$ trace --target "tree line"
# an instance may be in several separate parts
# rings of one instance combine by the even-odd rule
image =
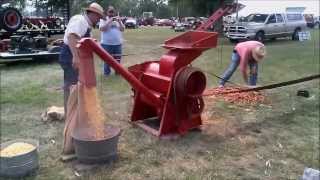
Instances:
[[[214,11],[224,4],[234,2],[234,0],[120,0],[94,0],[96,1],[88,0],[13,0],[15,1],[10,1],[11,5],[17,6],[21,10],[26,9],[26,1],[31,2],[32,6],[37,10],[36,14],[46,14],[50,15],[53,13],[57,13],[59,14],[65,10],[67,6],[67,3],[69,3],[71,15],[79,13],[82,10],[92,2],[97,2],[105,8],[109,5],[113,5],[119,12],[121,16],[141,17],[143,12],[153,12],[153,15],[158,18],[180,17],[193,16],[209,16]]]

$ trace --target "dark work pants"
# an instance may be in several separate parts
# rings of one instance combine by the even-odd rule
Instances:
[[[63,88],[64,92],[64,104],[65,116],[67,112],[67,104],[70,93],[70,89],[71,85],[73,85],[77,84],[78,80],[78,70],[74,69],[72,65],[73,64],[65,63],[60,63],[61,66],[64,72],[64,84]]]

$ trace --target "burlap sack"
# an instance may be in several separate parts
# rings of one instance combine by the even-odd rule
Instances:
[[[67,105],[67,113],[65,126],[63,136],[64,134],[64,141],[63,154],[69,154],[74,153],[74,148],[72,140],[72,136],[71,136],[73,132],[80,129],[82,134],[86,135],[88,137],[96,138],[98,139],[103,137],[104,133],[103,134],[104,127],[103,122],[104,124],[104,115],[102,112],[99,100],[98,101],[96,89],[95,87],[88,88],[84,85],[78,82],[78,84],[71,87],[70,94]]]
[[[79,89],[78,85],[72,85],[70,89],[70,94],[68,99],[67,106],[68,111],[67,112],[64,130],[63,135],[64,135],[63,154],[69,154],[74,153],[74,148],[71,135],[78,123],[79,115],[79,108],[78,103]]]

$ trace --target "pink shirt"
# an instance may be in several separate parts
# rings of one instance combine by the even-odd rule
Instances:
[[[252,54],[252,50],[257,47],[262,46],[264,46],[265,45],[257,41],[245,41],[247,42],[242,42],[237,44],[234,49],[236,50],[240,57],[240,71],[244,73],[246,73],[247,68],[249,60],[253,60]]]

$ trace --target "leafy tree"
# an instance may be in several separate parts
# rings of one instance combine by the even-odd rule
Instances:
[[[166,0],[101,0],[32,0],[34,5],[37,10],[42,16],[46,11],[48,15],[54,14],[53,13],[62,15],[63,10],[66,9],[68,1],[69,1],[71,13],[70,16],[81,12],[82,9],[92,2],[96,2],[103,6],[106,9],[108,5],[112,5],[119,11],[121,16],[128,16],[141,17],[142,13],[152,11],[155,17],[160,18],[167,18],[173,16],[178,16],[182,17],[191,16],[208,16],[224,3],[234,2],[234,0],[169,0],[168,5]],[[25,2],[28,0],[17,0],[13,1],[10,1],[11,4],[17,6],[21,9],[25,8]]]
[[[234,2],[234,0],[169,0],[169,5],[175,7],[176,9],[176,16],[182,17],[189,16],[211,16],[212,13],[225,4]],[[216,24],[215,22],[214,29],[217,31],[222,31],[222,19],[220,19]]]
[[[10,5],[10,6],[15,7],[21,11],[22,10],[25,8],[25,0],[17,0],[13,1],[7,0],[5,0],[1,2],[1,5],[7,3],[11,4]]]
[[[208,16],[210,15],[221,6],[226,3],[231,3],[235,1],[233,0],[169,0],[169,5],[175,8],[176,10],[176,14],[178,14],[180,16]]]

